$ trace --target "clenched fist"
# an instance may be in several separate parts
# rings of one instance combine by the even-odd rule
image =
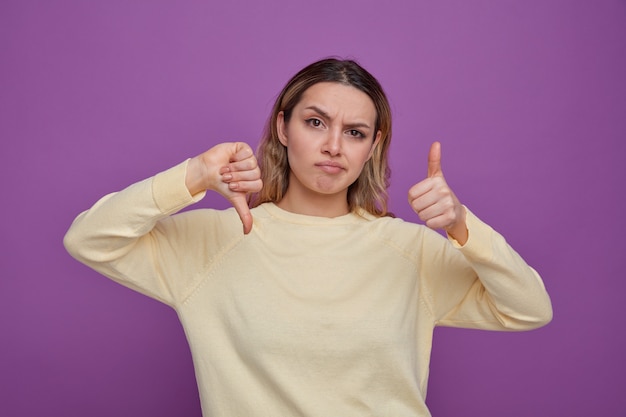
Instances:
[[[252,217],[247,202],[247,194],[260,191],[263,186],[257,161],[252,149],[248,144],[241,142],[219,144],[190,160],[187,168],[186,185],[191,195],[208,190],[216,191],[230,201],[237,212],[243,224],[244,234],[249,233],[252,228]]]
[[[439,142],[435,142],[431,146],[428,158],[428,177],[411,187],[408,193],[409,203],[422,221],[429,227],[433,229],[443,229],[453,238],[462,245],[468,240],[468,233],[465,220],[466,216],[465,209],[445,181],[441,166],[441,146]]]

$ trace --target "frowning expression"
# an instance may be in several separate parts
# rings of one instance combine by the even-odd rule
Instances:
[[[278,115],[277,124],[280,141],[287,149],[290,172],[288,193],[297,193],[301,195],[314,194],[347,196],[347,189],[359,176],[365,164],[371,156],[380,138],[380,132],[375,132],[376,112],[373,101],[368,95],[354,87],[332,82],[321,82],[310,87],[304,92],[298,104],[294,107],[289,120],[285,120],[283,112]]]

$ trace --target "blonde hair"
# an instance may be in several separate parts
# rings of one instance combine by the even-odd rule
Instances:
[[[387,206],[390,171],[388,164],[388,152],[391,136],[391,112],[387,98],[379,82],[368,72],[353,60],[344,60],[333,58],[327,58],[309,65],[297,73],[285,86],[276,100],[257,151],[263,185],[262,191],[250,196],[250,206],[255,207],[266,202],[280,202],[288,189],[290,171],[286,148],[279,140],[277,126],[278,113],[283,112],[285,123],[289,122],[293,110],[306,90],[313,85],[322,82],[334,82],[354,87],[367,94],[373,101],[377,113],[373,141],[377,132],[381,131],[381,138],[372,156],[366,163],[359,177],[348,189],[348,205],[351,212],[357,212],[361,209],[380,217],[390,215]]]

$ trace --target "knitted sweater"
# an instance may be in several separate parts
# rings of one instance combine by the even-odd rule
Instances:
[[[77,217],[64,239],[67,250],[77,259],[118,282],[174,307],[183,326],[192,354],[204,415],[213,417],[256,416],[356,417],[369,416],[430,416],[425,403],[433,327],[439,325],[499,330],[527,330],[551,321],[551,304],[540,277],[495,231],[467,211],[469,241],[462,247],[425,227],[395,218],[377,218],[365,213],[326,218],[293,214],[268,203],[253,209],[254,226],[250,234],[244,236],[239,218],[234,209],[222,210],[198,209],[172,215],[205,195],[190,196],[185,186],[186,162],[99,200],[92,208]]]

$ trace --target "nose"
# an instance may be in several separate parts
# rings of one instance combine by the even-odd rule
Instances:
[[[341,152],[341,133],[337,128],[329,130],[324,144],[322,150],[323,152],[328,154],[331,156],[338,156]]]

